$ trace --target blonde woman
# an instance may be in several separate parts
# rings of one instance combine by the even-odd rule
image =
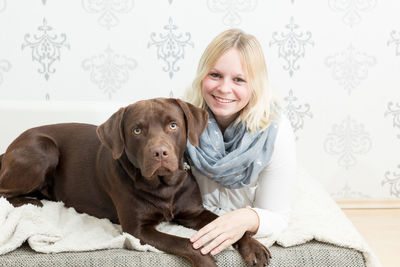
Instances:
[[[269,85],[265,61],[261,46],[255,37],[238,29],[231,29],[221,33],[209,44],[200,60],[196,76],[191,86],[185,93],[185,100],[208,111],[210,116],[208,125],[200,138],[199,146],[195,147],[188,143],[187,153],[192,172],[200,187],[205,207],[221,216],[196,232],[190,239],[195,249],[201,249],[201,253],[215,255],[234,243],[243,236],[246,231],[252,232],[257,236],[266,236],[278,233],[287,227],[289,218],[292,190],[295,180],[296,156],[294,135],[289,122],[280,112],[279,106],[274,100]]]

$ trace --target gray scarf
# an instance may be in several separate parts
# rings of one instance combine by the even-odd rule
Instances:
[[[195,147],[187,141],[187,153],[190,159],[190,165],[209,178],[225,187],[235,189],[248,186],[257,179],[258,175],[270,160],[274,149],[274,145],[278,129],[278,123],[274,122],[263,132],[250,133],[241,122],[234,127],[234,122],[222,133],[211,111],[209,111],[210,118],[207,127],[200,137],[199,142],[199,146]]]

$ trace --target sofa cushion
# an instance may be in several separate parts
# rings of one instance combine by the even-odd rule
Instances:
[[[24,244],[23,246],[14,251],[0,257],[0,265],[4,267],[19,266],[19,267],[32,266],[51,267],[55,266],[59,267],[68,266],[139,266],[144,267],[163,266],[174,267],[191,266],[189,262],[181,257],[164,253],[133,251],[135,250],[117,249],[101,250],[86,252],[68,252],[53,254],[44,254],[33,251],[28,245]],[[273,257],[270,266],[305,266],[309,267],[314,266],[323,266],[336,267],[351,266],[358,267],[365,266],[363,255],[359,252],[355,250],[315,241],[311,241],[300,245],[285,248],[275,244],[270,249]],[[226,250],[216,256],[217,265],[226,267],[237,266],[247,266],[238,253],[233,250]]]

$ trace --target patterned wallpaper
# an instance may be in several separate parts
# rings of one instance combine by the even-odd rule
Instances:
[[[400,198],[400,20],[399,16],[400,4],[399,0],[317,0],[311,1],[289,0],[110,0],[0,0],[0,100],[64,101],[131,102],[146,98],[162,96],[180,97],[193,78],[201,53],[216,34],[230,27],[239,27],[256,36],[262,44],[267,61],[272,86],[281,99],[296,135],[299,161],[308,171],[322,182],[333,197],[340,198]]]

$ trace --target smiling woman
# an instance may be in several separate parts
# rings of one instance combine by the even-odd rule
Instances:
[[[189,143],[186,150],[193,173],[200,187],[205,207],[219,215],[217,219],[204,227],[192,236],[193,247],[200,250],[204,254],[216,254],[233,244],[246,233],[266,236],[278,233],[287,227],[290,211],[290,204],[295,177],[296,165],[296,157],[294,136],[288,119],[280,113],[280,109],[273,97],[269,86],[265,60],[260,44],[255,37],[237,29],[232,29],[223,32],[211,41],[200,60],[196,76],[191,87],[186,91],[185,100],[205,109],[209,112],[209,122],[199,141],[199,146],[195,147]]]

